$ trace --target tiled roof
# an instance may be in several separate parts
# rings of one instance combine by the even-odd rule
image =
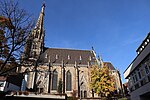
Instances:
[[[68,49],[52,48],[48,48],[48,50],[47,48],[43,54],[41,54],[39,62],[42,63],[48,63],[50,58],[50,62],[53,63],[61,64],[62,63],[62,59],[63,60],[65,64],[75,64],[75,62],[76,60],[77,64],[86,65],[89,63],[87,62],[95,62],[96,60],[96,58],[93,51],[91,50],[82,50]]]
[[[104,62],[104,66],[108,67],[110,70],[115,70],[114,66],[109,62]]]

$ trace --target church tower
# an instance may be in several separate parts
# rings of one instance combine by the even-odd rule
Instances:
[[[44,29],[44,17],[45,3],[43,3],[41,11],[38,19],[35,26],[32,31],[31,33],[26,40],[26,44],[24,48],[24,55],[22,56],[22,60],[23,59],[26,66],[22,66],[20,70],[20,68],[19,66],[18,71],[22,72],[26,72],[31,71],[33,70],[35,66],[35,62],[39,59],[39,56],[43,53],[44,45],[45,30]],[[35,85],[34,85],[36,81],[35,81],[37,74],[34,72],[29,72],[31,73],[26,73],[25,78],[24,78],[26,82],[27,83],[23,83],[27,85],[26,87],[29,89],[33,89]]]
[[[24,58],[34,59],[38,59],[39,56],[42,52],[43,54],[44,44],[44,38],[45,34],[44,25],[44,16],[45,4],[43,4],[42,7],[40,14],[35,27],[34,28],[30,36],[28,37],[26,46],[25,47],[25,55],[26,57]]]

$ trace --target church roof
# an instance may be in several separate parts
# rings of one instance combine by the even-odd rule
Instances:
[[[109,62],[104,62],[104,66],[108,67],[110,70],[115,70],[114,66]]]
[[[40,60],[40,63],[48,63],[48,62],[60,64],[62,63],[62,61],[66,64],[75,64],[75,62],[78,64],[84,65],[88,65],[88,62],[95,62],[96,60],[96,58],[94,54],[93,50],[83,50],[69,49],[53,48],[48,48],[48,50],[47,48],[43,54],[41,54],[40,58],[39,62]]]

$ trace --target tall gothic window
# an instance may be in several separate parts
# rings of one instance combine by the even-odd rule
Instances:
[[[72,89],[72,76],[70,72],[71,71],[67,71],[66,76],[66,91],[71,91]]]
[[[53,72],[52,83],[52,90],[57,90],[57,83],[58,77],[58,73],[55,69]]]

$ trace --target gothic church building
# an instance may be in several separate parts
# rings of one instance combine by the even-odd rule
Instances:
[[[100,64],[102,62],[101,61],[97,59],[94,50],[79,50],[71,49],[51,48],[45,48],[44,45],[44,38],[45,34],[44,25],[44,15],[45,5],[44,3],[35,27],[32,32],[32,33],[27,39],[27,44],[25,47],[25,54],[22,58],[26,59],[25,64],[27,66],[22,66],[20,70],[20,72],[25,72],[25,81],[26,87],[28,90],[32,90],[37,91],[40,93],[46,93],[55,94],[59,92],[64,93],[65,93],[69,96],[70,96],[74,93],[78,98],[81,94],[82,97],[92,97],[92,94],[89,85],[90,80],[89,71],[90,66],[91,66],[96,63]]]

